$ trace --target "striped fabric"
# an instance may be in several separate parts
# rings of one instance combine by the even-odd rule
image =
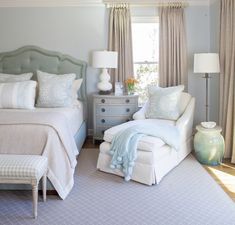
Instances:
[[[37,179],[37,180],[41,178],[45,172],[47,168],[47,158],[43,156],[35,155],[17,155],[1,154],[0,157],[0,179],[3,178],[30,178]]]
[[[0,73],[0,83],[18,82],[27,81],[31,79],[33,75],[33,73],[29,73],[21,74],[17,75],[9,74]]]
[[[34,109],[36,88],[37,82],[35,81],[22,81],[24,82],[8,83],[0,83],[0,108],[30,109]]]

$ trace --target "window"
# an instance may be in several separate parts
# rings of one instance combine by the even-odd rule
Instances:
[[[159,24],[157,18],[132,18],[132,27],[133,49],[134,71],[134,76],[139,82],[137,86],[136,90],[140,97],[139,100],[139,105],[143,105],[146,101],[148,97],[147,94],[147,85],[158,85],[158,72],[159,50]]]

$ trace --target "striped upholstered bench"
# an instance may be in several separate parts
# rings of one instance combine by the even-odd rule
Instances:
[[[48,165],[48,161],[46,157],[37,155],[18,155],[0,154],[0,183],[15,184],[32,184],[33,202],[33,212],[34,218],[37,218],[37,213],[38,193],[38,183],[43,176],[43,201],[46,201],[46,178]]]

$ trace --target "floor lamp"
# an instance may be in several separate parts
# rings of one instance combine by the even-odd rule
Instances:
[[[209,116],[209,102],[208,87],[209,77],[210,79],[209,73],[218,73],[220,72],[219,55],[216,53],[201,53],[197,54],[194,54],[194,73],[204,73],[205,75],[206,76],[202,77],[206,79],[206,122],[208,122]]]

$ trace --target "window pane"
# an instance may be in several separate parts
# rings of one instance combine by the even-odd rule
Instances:
[[[134,66],[135,77],[139,82],[136,86],[136,91],[139,95],[139,105],[142,105],[147,101],[148,97],[148,91],[147,89],[148,85],[158,85],[158,65],[157,63],[149,64],[139,64],[135,63]]]
[[[159,57],[158,47],[158,43],[159,35],[158,36],[159,30],[159,24],[157,23],[133,23],[132,25],[133,39],[133,54],[134,62],[143,62],[148,61],[153,62],[157,62]]]
[[[136,91],[139,95],[139,105],[143,105],[148,98],[148,94],[147,87],[149,85],[158,85],[158,70],[159,48],[159,23],[132,23],[133,41],[133,48],[134,70],[134,77],[140,82],[136,86]]]

